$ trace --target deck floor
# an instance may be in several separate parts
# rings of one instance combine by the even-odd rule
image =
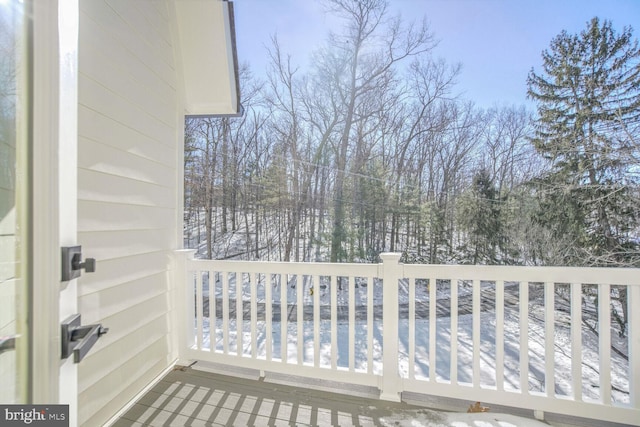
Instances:
[[[169,373],[113,425],[114,427],[135,426],[269,426],[337,426],[367,426],[394,425],[393,421],[384,419],[401,413],[432,412],[436,418],[439,414],[424,408],[403,403],[390,402],[305,388],[299,388],[283,384],[234,377],[187,368],[182,370],[177,369]]]

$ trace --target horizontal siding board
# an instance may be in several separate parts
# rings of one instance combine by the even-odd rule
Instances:
[[[155,8],[158,14],[162,17],[164,21],[168,21],[170,18],[168,7],[168,6],[173,7],[173,4],[172,4],[165,2],[161,2],[157,1],[159,2],[151,2]]]
[[[81,276],[79,280],[78,293],[80,298],[86,295],[95,293],[108,292],[109,288],[119,286],[123,283],[128,283],[137,280],[143,280],[147,277],[166,273],[171,263],[171,257],[169,251],[160,251],[158,252],[146,253],[111,259],[102,259],[98,260],[98,267],[94,273]],[[86,248],[88,257],[90,249]]]
[[[119,347],[118,342],[139,329],[148,323],[160,317],[165,317],[168,313],[168,303],[166,295],[160,295],[138,304],[137,306],[129,308],[111,316],[104,318],[99,318],[91,317],[91,313],[83,313],[87,318],[83,318],[83,323],[100,323],[105,327],[109,328],[109,333],[105,335],[97,342],[92,350],[86,357],[90,358],[102,351],[110,353],[113,349],[126,350],[126,347]],[[129,357],[126,351],[124,353],[116,352],[123,360]]]
[[[110,49],[105,52],[112,61],[126,67],[128,73],[136,82],[152,91],[161,88],[175,90],[175,86],[170,82],[165,81],[151,69],[132,52],[126,49],[113,47],[114,40],[112,33],[97,25],[85,14],[81,12],[81,18],[80,37],[82,42],[79,47],[79,51],[81,70],[85,74],[84,66],[96,50]],[[86,23],[91,21],[92,25]]]
[[[172,227],[175,222],[175,210],[168,208],[162,208],[151,206],[141,206],[125,204],[120,204],[80,200],[78,203],[78,232],[91,231],[143,230],[154,230]]]
[[[175,70],[166,62],[158,59],[150,50],[144,40],[137,34],[132,29],[109,5],[102,1],[80,1],[80,11],[87,15],[83,18],[87,24],[108,29],[107,33],[113,37],[109,47],[117,49],[124,49],[129,51],[142,62],[147,65],[149,73],[157,74],[164,82],[175,88]],[[123,14],[130,14],[134,2],[127,1],[129,10],[120,12]],[[82,37],[83,31],[82,20],[81,22],[80,29],[80,34]]]
[[[15,187],[15,163],[12,162],[16,157],[15,149],[5,144],[0,144],[1,151],[0,152],[0,191],[1,189],[14,191]]]
[[[106,87],[87,76],[81,73],[78,80],[79,91],[81,98],[80,104],[92,109],[103,112],[106,115],[130,128],[136,128],[141,133],[161,143],[171,146],[175,139],[175,129],[157,119],[146,111],[137,106],[130,103],[119,94]]]
[[[136,127],[128,127],[122,123],[117,121],[110,117],[82,105],[80,105],[78,110],[79,118],[79,135],[87,139],[112,146],[126,153],[140,157],[170,167],[175,167],[175,140],[169,145],[163,144],[143,134]]]
[[[166,344],[163,340],[150,347],[150,354],[144,353],[139,354],[120,369],[112,372],[93,387],[86,390],[80,394],[78,399],[79,417],[81,425],[90,426],[101,426],[114,415],[116,411],[124,406],[139,392],[161,374],[171,361],[165,356],[158,357],[155,352],[162,354],[166,349]]]
[[[0,235],[0,284],[4,281],[15,277],[17,265],[16,260],[16,237],[13,235]]]
[[[138,348],[132,343],[140,341],[142,335],[148,335],[150,331],[144,329],[150,324],[157,326],[152,333],[155,341],[165,338],[169,341],[168,332],[169,323],[167,319],[168,311],[166,296],[162,295],[138,304],[138,308],[134,307],[109,317],[102,319],[83,318],[83,323],[90,324],[99,323],[108,328],[109,332],[101,337],[83,360],[79,375],[80,394],[93,387],[102,387],[97,381],[109,376],[112,370],[101,362],[105,356],[114,359],[111,366],[122,366],[140,353],[147,353],[147,359],[162,358],[172,353],[170,348],[164,348],[162,354],[156,354],[149,349],[149,345],[143,345]],[[93,372],[88,376],[84,373],[98,369],[101,372]]]
[[[126,389],[123,390],[122,394],[117,395],[100,409],[95,412],[89,413],[87,412],[86,426],[101,426],[115,414],[109,408],[118,408],[118,410],[130,402],[126,397],[133,393],[134,395],[154,380],[162,372],[162,368],[158,373],[155,370],[157,366],[162,366],[162,362],[158,362],[155,366],[149,369],[145,374],[129,384]],[[139,423],[128,425],[128,427],[143,427],[146,425]],[[84,416],[84,411],[80,413]],[[115,423],[113,427],[118,426]]]
[[[149,26],[155,29],[164,28],[167,24],[169,19],[165,2],[134,2],[134,7],[138,8],[146,20]],[[171,35],[170,31],[158,31],[158,35],[165,43],[166,49],[170,50],[171,55],[173,55],[171,41]],[[173,57],[171,57],[170,64],[173,64]]]
[[[81,138],[78,153],[78,166],[82,168],[149,183],[155,184],[169,188],[175,188],[176,184],[176,171],[170,167],[138,157],[114,148],[110,146]],[[90,187],[91,183],[87,183],[79,182],[79,189]],[[121,189],[126,192],[126,188]]]
[[[0,207],[0,235],[14,234],[16,230],[16,220],[15,216],[16,212],[15,201],[15,191],[11,189],[0,188],[0,199],[3,203]]]
[[[168,31],[162,31],[168,28],[165,21],[160,25],[156,22],[152,23],[144,17],[150,14],[150,10],[155,9],[149,4],[153,2],[132,2],[129,0],[106,0],[109,5],[121,18],[128,25],[131,30],[139,35],[141,40],[145,42],[146,49],[152,54],[156,60],[160,59],[173,70],[173,57],[170,45],[167,41]]]
[[[135,79],[130,73],[131,67],[115,62],[108,56],[108,52],[83,45],[83,49],[89,50],[92,54],[80,52],[81,57],[85,58],[83,70],[83,75],[107,87],[118,87],[123,89],[118,93],[124,100],[138,107],[165,124],[172,125],[175,116],[174,99],[167,97],[165,93],[156,92]]]
[[[168,230],[158,229],[160,230],[137,230],[121,231],[99,232],[87,232],[79,233],[78,237],[79,243],[85,248],[84,252],[86,256],[90,256],[97,259],[98,265],[98,269],[102,260],[132,256],[141,254],[158,252],[176,249],[174,235]]]
[[[112,287],[99,293],[92,293],[79,297],[78,302],[80,311],[85,314],[85,322],[92,323],[108,317],[115,316],[149,300],[156,298],[165,293],[168,286],[166,274],[162,273],[129,282],[124,283],[118,286]]]
[[[88,389],[94,384],[100,381],[112,371],[116,371],[126,364],[128,359],[123,357],[114,357],[113,352],[120,354],[126,354],[129,358],[133,358],[142,353],[147,353],[152,345],[158,341],[163,339],[168,333],[168,326],[166,321],[162,315],[143,324],[137,329],[116,342],[113,342],[109,347],[103,351],[92,351],[83,359],[81,369],[81,376],[82,380],[79,386],[80,393]],[[106,338],[108,334],[101,338]]]
[[[17,279],[10,279],[0,283],[0,299],[3,303],[2,310],[0,310],[0,336],[6,334],[15,333],[16,308],[14,303],[16,296],[16,289]]]
[[[174,208],[175,204],[175,189],[161,186],[151,183],[108,174],[101,172],[84,169],[78,170],[78,180],[83,183],[78,190],[78,199],[83,201],[100,202],[116,204],[127,204],[137,206],[152,206],[160,208]]]

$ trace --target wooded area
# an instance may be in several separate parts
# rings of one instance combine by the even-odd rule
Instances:
[[[617,34],[609,21],[592,20],[580,35],[559,34],[543,54],[543,71],[532,70],[528,78],[529,96],[538,106],[535,114],[520,106],[483,109],[453,94],[460,66],[433,57],[434,39],[426,24],[408,25],[388,14],[384,0],[329,0],[326,5],[344,22],[343,32],[329,35],[325,46],[315,51],[311,69],[298,69],[274,37],[269,48],[271,64],[265,81],[253,76],[247,66],[240,70],[244,116],[237,118],[189,118],[185,125],[185,247],[199,247],[202,257],[295,261],[376,262],[381,251],[404,252],[404,262],[484,264],[640,266],[640,186],[640,51],[629,27]]]

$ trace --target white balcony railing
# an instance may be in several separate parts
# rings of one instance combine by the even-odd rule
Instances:
[[[399,400],[401,392],[412,392],[531,409],[541,418],[545,412],[640,425],[640,316],[635,308],[640,307],[640,270],[632,269],[426,265],[400,264],[398,254],[382,254],[380,264],[345,264],[218,261],[194,260],[192,251],[178,251],[177,274],[185,274],[181,360],[201,360],[259,370],[378,387],[382,399]]]

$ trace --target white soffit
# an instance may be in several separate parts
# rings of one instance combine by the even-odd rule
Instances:
[[[176,0],[175,3],[184,83],[186,110],[186,115],[233,115],[239,112],[235,42],[233,23],[233,11],[231,2],[220,0]]]

